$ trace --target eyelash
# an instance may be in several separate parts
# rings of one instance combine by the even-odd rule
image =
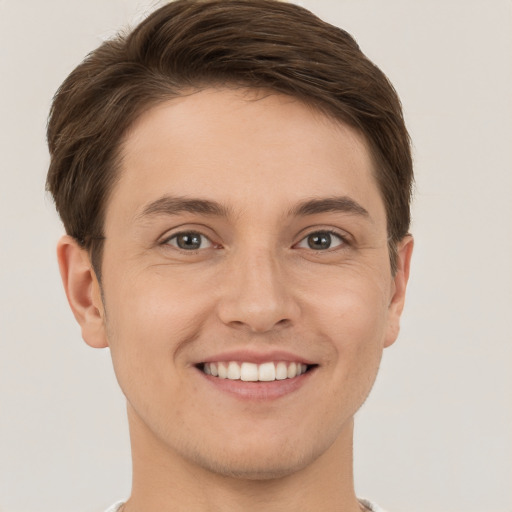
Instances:
[[[203,250],[207,248],[202,247],[195,249],[185,249],[181,247],[177,244],[172,244],[171,241],[176,239],[177,240],[179,236],[184,236],[188,235],[192,237],[198,237],[209,242],[210,246],[209,248],[216,245],[210,240],[210,238],[200,232],[191,230],[192,231],[182,231],[174,234],[164,240],[161,245],[171,245],[177,249],[184,252],[195,254],[200,250]]]
[[[182,231],[174,234],[162,241],[160,245],[170,245],[176,248],[177,250],[191,254],[197,254],[199,251],[211,248],[216,246],[220,248],[220,245],[215,243],[207,236],[197,231],[190,230],[192,231]],[[315,249],[310,246],[302,248],[309,249],[317,253],[327,252],[335,250],[339,247],[345,247],[351,245],[346,236],[345,236],[336,231],[329,229],[319,229],[308,233],[297,243],[292,247],[297,247],[302,243],[307,243],[307,239],[315,235],[326,235],[337,238],[340,242],[335,248],[329,247],[325,249]],[[185,236],[187,235],[193,237],[198,237],[203,240],[207,240],[210,244],[209,247],[201,247],[194,249],[186,249],[179,247],[178,243],[174,244],[170,242],[173,240],[177,240],[179,236]]]
[[[307,241],[307,239],[315,235],[329,235],[329,237],[333,237],[337,238],[340,242],[335,248],[329,247],[323,250],[319,249],[314,249],[309,245],[309,249],[313,250],[313,251],[318,253],[323,252],[333,251],[341,247],[350,245],[348,241],[346,236],[344,236],[338,232],[333,230],[327,229],[322,229],[310,232],[303,237],[298,244],[293,245],[295,247],[302,243]],[[303,248],[308,249],[306,247]]]

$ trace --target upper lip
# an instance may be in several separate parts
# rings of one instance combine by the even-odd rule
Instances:
[[[248,363],[261,364],[267,362],[278,361],[302,363],[309,365],[317,364],[313,361],[288,351],[279,350],[261,351],[255,351],[244,349],[221,352],[198,361],[198,363],[222,362],[231,361],[250,362]]]

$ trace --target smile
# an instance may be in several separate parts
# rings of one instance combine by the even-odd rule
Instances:
[[[301,375],[307,372],[309,368],[307,364],[296,362],[286,362],[282,361],[272,362],[266,362],[261,364],[257,364],[250,362],[244,362],[230,361],[228,362],[213,362],[203,363],[200,367],[205,374],[222,379],[235,380],[239,380],[247,382],[270,382],[280,380],[292,379]]]

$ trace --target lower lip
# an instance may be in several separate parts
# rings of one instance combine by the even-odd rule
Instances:
[[[316,367],[299,376],[289,379],[277,380],[266,382],[248,382],[240,380],[236,380],[224,379],[205,374],[202,370],[198,369],[197,370],[207,382],[214,386],[220,391],[225,392],[243,400],[269,401],[277,399],[290,394],[298,390],[309,381],[311,377],[316,371]]]

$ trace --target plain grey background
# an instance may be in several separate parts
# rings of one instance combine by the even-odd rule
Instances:
[[[413,142],[417,180],[413,227],[416,243],[410,286],[401,336],[394,346],[386,350],[376,387],[356,419],[356,490],[392,512],[512,512],[512,94],[512,1],[504,0],[306,0],[301,3],[325,19],[352,32],[366,54],[384,70],[400,93]],[[84,344],[64,297],[55,258],[55,244],[63,230],[49,198],[43,193],[48,158],[45,143],[45,123],[52,95],[68,73],[91,50],[122,26],[136,23],[160,3],[148,0],[0,0],[0,512],[99,512],[130,493],[129,445],[123,398],[117,388],[107,350],[95,351]]]

